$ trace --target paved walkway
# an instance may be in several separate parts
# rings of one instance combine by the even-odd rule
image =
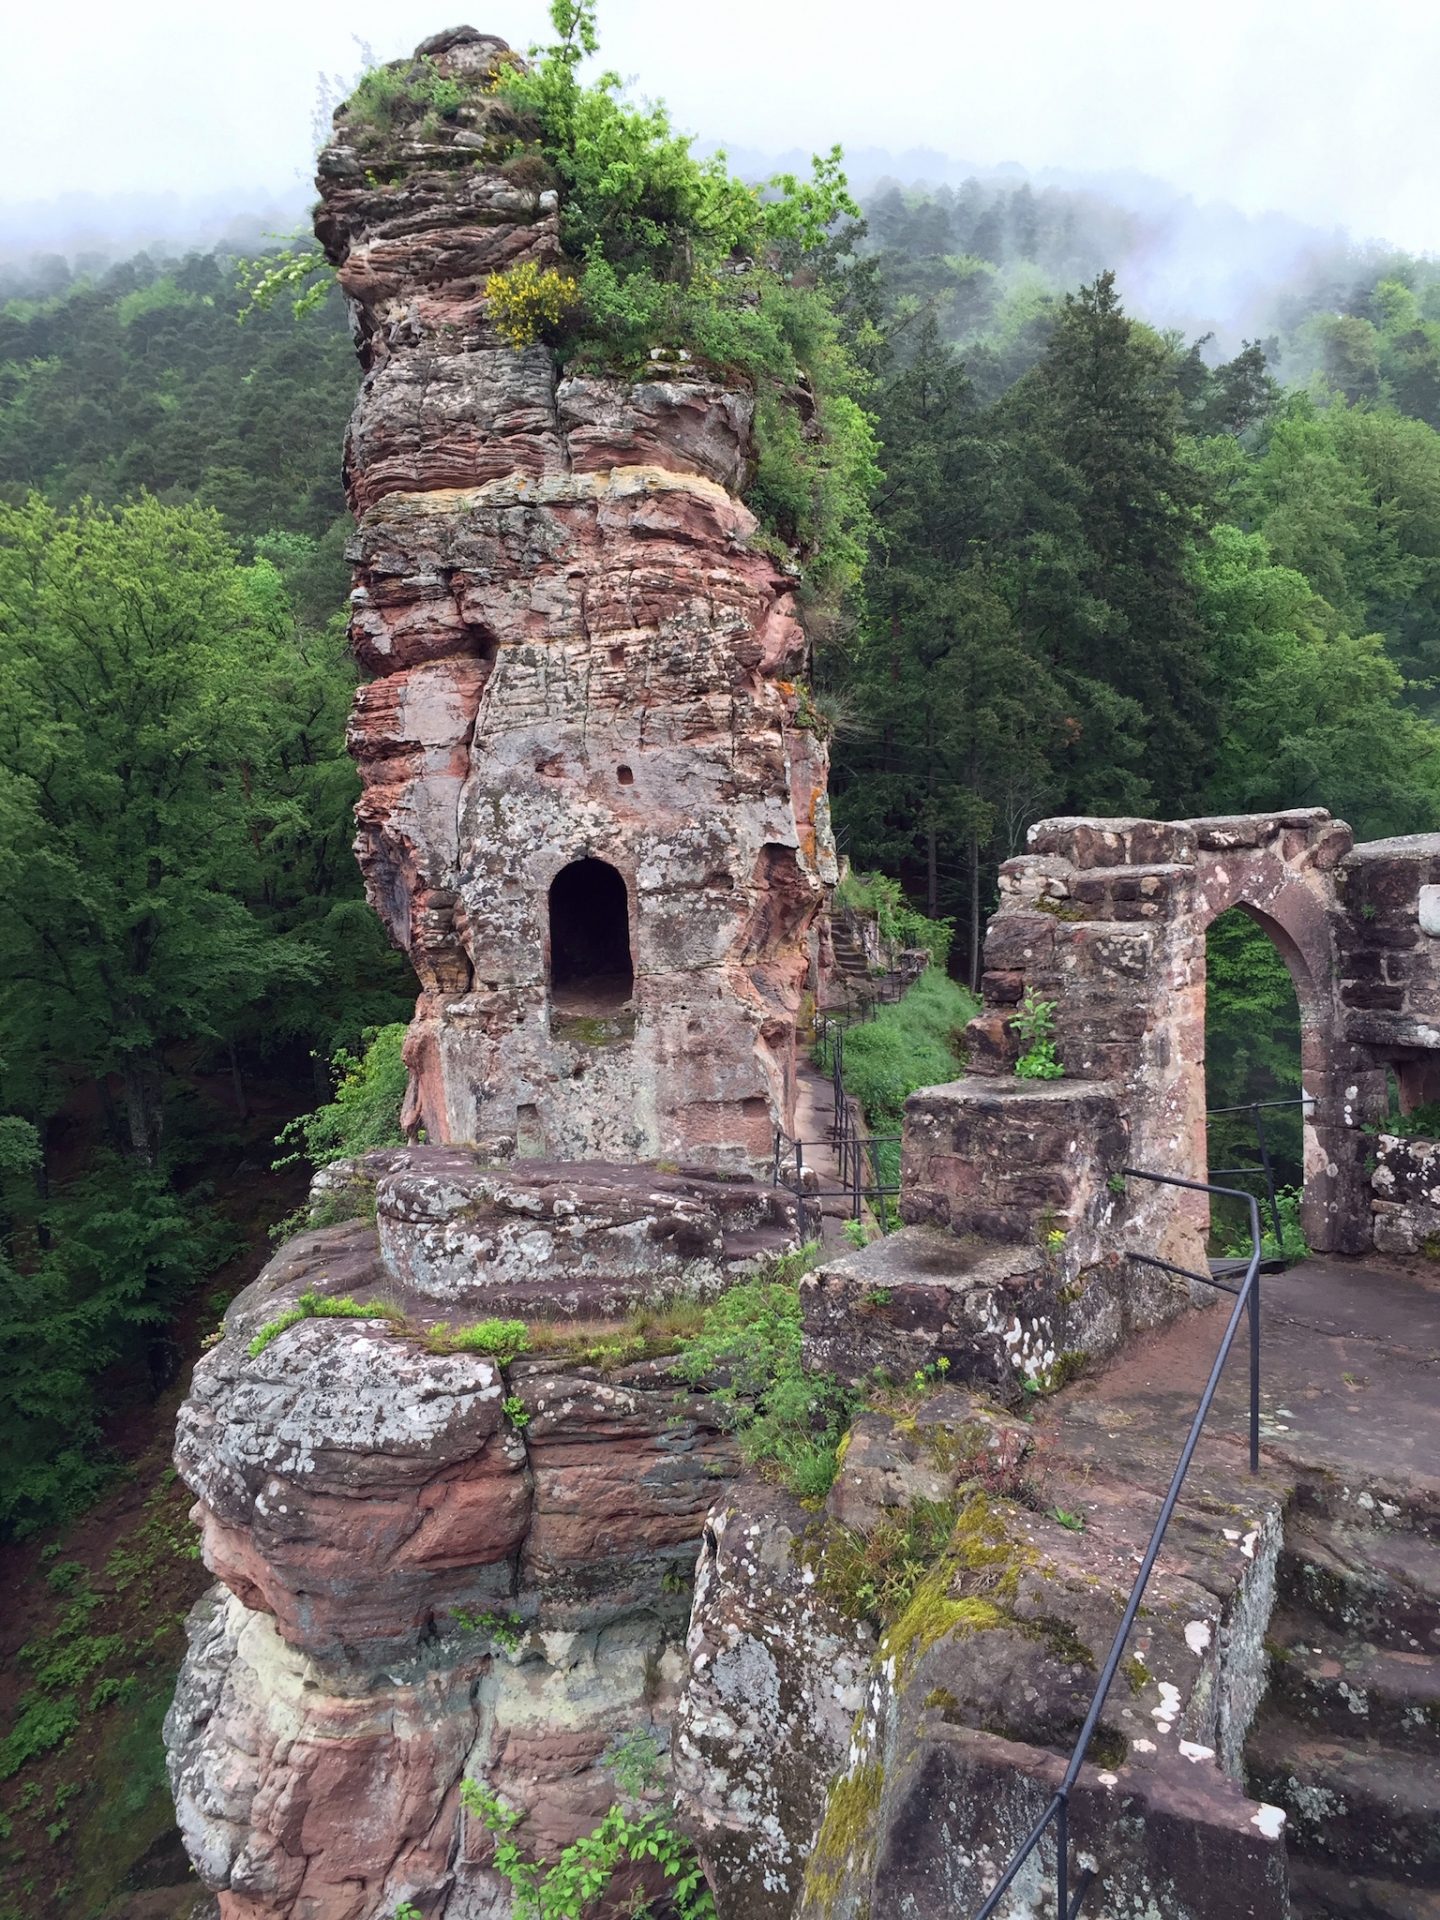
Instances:
[[[1262,1286],[1262,1445],[1265,1458],[1284,1475],[1325,1473],[1360,1491],[1395,1490],[1440,1514],[1440,1268],[1429,1263],[1314,1257],[1285,1274],[1265,1277]],[[1107,1369],[1056,1396],[1041,1422],[1067,1463],[1120,1463],[1144,1485],[1164,1486],[1176,1459],[1219,1343],[1232,1301],[1223,1295],[1215,1311],[1194,1313],[1123,1351]],[[1244,1470],[1249,1398],[1248,1343],[1242,1326],[1195,1462],[1213,1472]]]
[[[830,1137],[835,1118],[833,1081],[805,1058],[798,1069],[795,1123],[797,1136],[804,1144],[804,1163],[815,1175],[820,1188],[833,1194],[841,1187],[840,1166]],[[845,1250],[849,1245],[842,1225],[850,1216],[849,1199],[835,1195],[821,1200],[821,1244],[828,1250]]]

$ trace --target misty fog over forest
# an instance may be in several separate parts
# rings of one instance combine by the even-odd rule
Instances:
[[[1283,335],[1317,309],[1343,311],[1353,290],[1380,277],[1387,263],[1411,257],[1381,237],[1354,237],[1337,227],[1326,230],[1279,211],[1251,215],[1221,201],[1203,202],[1164,181],[1136,172],[1089,174],[1061,169],[1030,170],[1016,163],[986,170],[923,148],[898,152],[862,145],[845,150],[846,177],[868,211],[895,189],[971,206],[991,215],[981,255],[1004,269],[1037,264],[1054,290],[1069,290],[1109,267],[1128,306],[1157,325],[1194,337],[1213,333],[1217,350],[1232,353],[1244,339]],[[0,294],[41,298],[141,251],[163,261],[191,251],[254,254],[305,226],[314,192],[301,180],[288,193],[231,191],[190,198],[178,192],[68,195],[0,206]],[[797,148],[772,151],[710,142],[697,144],[697,152],[723,150],[737,173],[754,180],[809,167],[809,154]],[[1036,231],[1018,231],[1005,212],[1024,188],[1041,216]],[[935,239],[941,252],[964,252],[949,234]]]

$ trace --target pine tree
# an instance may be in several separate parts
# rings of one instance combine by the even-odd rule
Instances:
[[[1149,804],[1160,814],[1182,813],[1197,804],[1212,755],[1216,700],[1206,659],[1206,635],[1189,569],[1190,554],[1211,518],[1199,469],[1181,444],[1182,416],[1174,356],[1164,342],[1123,314],[1110,272],[1065,301],[1044,359],[1013,395],[1009,411],[1042,437],[1079,486],[1075,509],[1088,557],[1079,585],[1104,612],[1078,648],[1071,644],[1056,664],[1143,708],[1145,734],[1138,770],[1149,786]]]

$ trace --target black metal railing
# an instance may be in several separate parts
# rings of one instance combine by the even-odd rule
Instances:
[[[794,1195],[797,1207],[797,1224],[805,1239],[819,1237],[827,1201],[843,1201],[844,1217],[863,1221],[868,1213],[882,1233],[888,1233],[891,1225],[889,1203],[901,1191],[898,1179],[888,1180],[882,1154],[898,1151],[901,1134],[868,1134],[852,1140],[842,1157],[830,1136],[822,1141],[798,1141],[776,1128],[774,1138],[772,1184]],[[838,1175],[830,1177],[818,1162],[817,1156],[829,1157],[833,1150],[839,1163]]]
[[[1284,1238],[1273,1160],[1261,1115],[1265,1111],[1298,1107],[1308,1114],[1316,1104],[1313,1096],[1303,1095],[1277,1100],[1253,1102],[1207,1110],[1206,1120],[1248,1114],[1254,1128],[1258,1161],[1240,1166],[1209,1169],[1212,1178],[1221,1177],[1254,1179],[1263,1183],[1277,1254],[1283,1254]]]
[[[823,1141],[794,1140],[779,1128],[775,1129],[771,1183],[795,1194],[801,1231],[809,1238],[810,1204],[815,1203],[815,1229],[818,1234],[826,1200],[843,1200],[850,1219],[863,1220],[868,1210],[883,1234],[890,1230],[890,1202],[900,1193],[899,1164],[901,1133],[872,1133],[863,1124],[858,1101],[846,1091],[844,1080],[844,1049],[847,1020],[828,1016],[818,1023],[817,1043],[821,1061],[827,1065],[832,1099],[832,1116]],[[807,1147],[812,1155],[822,1154],[835,1162],[836,1173],[830,1180],[813,1158],[807,1166]]]
[[[1056,1912],[1061,1920],[1076,1920],[1088,1891],[1100,1876],[1097,1868],[1085,1865],[1072,1880],[1069,1857],[1069,1802],[1127,1644],[1243,1316],[1248,1316],[1250,1340],[1249,1459],[1252,1474],[1259,1470],[1260,1305],[1261,1236],[1258,1201],[1246,1191],[1126,1167],[1123,1177],[1241,1200],[1248,1210],[1252,1245],[1243,1283],[1222,1289],[1235,1294],[1235,1302],[1102,1671],[1058,1789],[1015,1853],[972,1920],[991,1920],[1003,1898],[1053,1823],[1056,1831]],[[1130,1255],[1150,1265],[1220,1286],[1214,1279],[1147,1256]]]

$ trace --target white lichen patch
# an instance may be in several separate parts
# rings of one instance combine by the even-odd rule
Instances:
[[[1283,1809],[1267,1804],[1261,1804],[1251,1818],[1250,1824],[1255,1825],[1266,1839],[1276,1840],[1280,1837],[1288,1817]]]
[[[1168,1732],[1179,1714],[1181,1706],[1180,1689],[1171,1682],[1158,1682],[1161,1696],[1161,1703],[1150,1711],[1160,1732]]]

